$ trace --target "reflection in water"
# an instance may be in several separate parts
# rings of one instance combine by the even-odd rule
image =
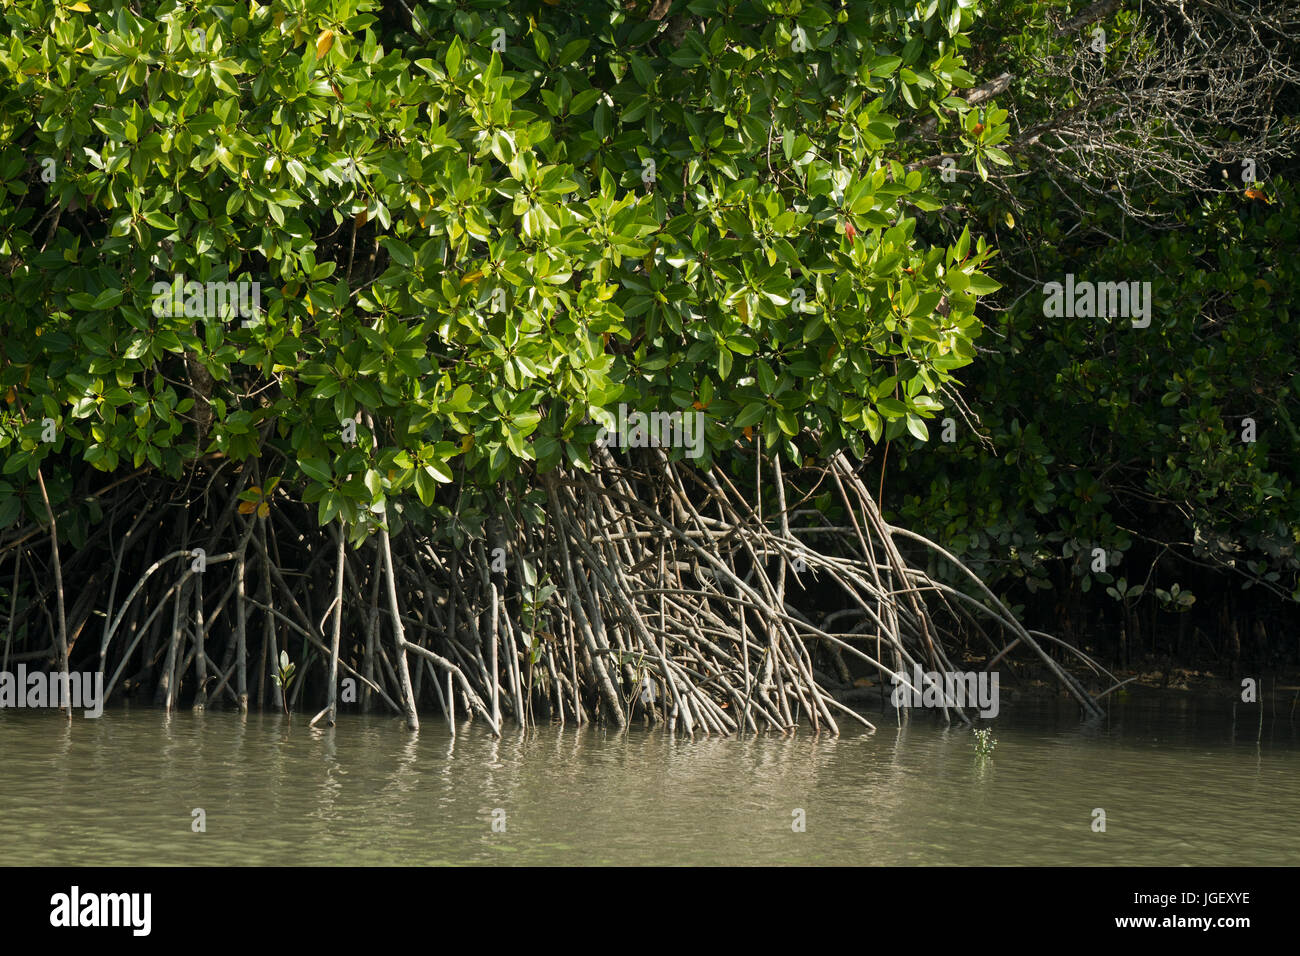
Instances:
[[[410,736],[397,718],[343,716],[337,728],[310,728],[302,716],[107,711],[101,719],[67,721],[54,713],[0,710],[0,862],[27,864],[731,864],[1294,864],[1300,861],[1300,727],[1287,704],[1256,706],[1134,697],[1115,703],[1108,720],[1080,724],[1072,707],[1050,702],[1020,704],[991,724],[999,745],[992,757],[976,757],[971,730],[915,717],[899,725],[887,714],[874,735],[690,739],[637,728],[624,735],[588,727],[507,732],[495,741],[481,724],[462,724],[456,739],[434,719]],[[206,812],[207,833],[190,832],[195,807]],[[1106,810],[1107,832],[1090,830],[1095,808]],[[493,832],[493,811],[504,811],[505,832]],[[802,809],[807,832],[791,830]]]

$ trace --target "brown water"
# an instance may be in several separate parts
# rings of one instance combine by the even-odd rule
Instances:
[[[463,725],[455,740],[433,714],[417,736],[393,718],[344,716],[335,729],[309,728],[305,717],[181,713],[169,719],[153,710],[109,710],[99,720],[65,720],[50,712],[0,710],[0,862],[8,864],[1208,864],[1296,864],[1300,862],[1300,716],[1289,699],[1266,703],[1262,728],[1258,706],[1135,696],[1114,705],[1108,722],[1081,726],[1074,707],[1050,702],[1007,707],[991,726],[998,745],[990,757],[977,757],[970,729],[945,727],[923,714],[898,727],[892,714],[877,717],[877,733],[734,739],[672,737],[662,730],[547,729],[493,740],[482,725]],[[206,833],[191,832],[195,807],[206,812]],[[1094,808],[1106,811],[1106,833],[1092,830]],[[493,810],[503,811],[504,832],[493,832]],[[794,832],[795,810],[802,810],[807,830]]]

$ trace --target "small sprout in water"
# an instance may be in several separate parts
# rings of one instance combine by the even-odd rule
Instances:
[[[985,756],[991,754],[996,746],[996,740],[992,737],[991,730],[987,729],[974,729],[974,733],[976,737],[976,753],[980,756]]]
[[[295,665],[290,662],[288,655],[286,651],[281,651],[279,658],[279,672],[273,675],[273,680],[279,685],[286,689],[291,683],[293,679],[295,669]]]
[[[286,714],[288,710],[288,697],[287,692],[294,678],[295,666],[290,660],[286,651],[281,651],[279,658],[279,668],[278,673],[272,673],[272,681],[281,688],[283,692]]]

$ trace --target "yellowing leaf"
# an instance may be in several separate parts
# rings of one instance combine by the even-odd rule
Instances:
[[[1014,229],[1015,227],[1015,219],[1011,212],[1007,211],[1004,216],[1004,221],[1008,227]]]
[[[237,511],[241,514],[251,514],[257,507],[257,502],[251,501],[244,501],[239,504]]]
[[[749,307],[747,297],[742,295],[738,303],[738,311],[742,324],[749,325],[750,316]]]
[[[484,274],[482,270],[475,270],[465,275],[460,284],[463,286],[482,279]]]
[[[465,435],[462,439],[460,447],[462,453],[466,452],[473,446],[474,440],[472,435]]]
[[[332,30],[326,30],[321,32],[316,41],[316,53],[318,58],[323,58],[332,48],[334,40],[334,35]]]
[[[258,516],[264,518],[269,515],[269,503],[263,501],[258,505],[257,512]]]
[[[83,2],[76,2],[78,3],[71,4],[68,9],[78,12],[87,13],[92,12],[89,6]]]

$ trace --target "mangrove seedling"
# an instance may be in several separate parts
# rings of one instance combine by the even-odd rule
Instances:
[[[285,712],[288,715],[288,691],[295,675],[295,665],[291,663],[286,651],[281,651],[279,659],[279,670],[272,674],[272,680],[281,689]]]

